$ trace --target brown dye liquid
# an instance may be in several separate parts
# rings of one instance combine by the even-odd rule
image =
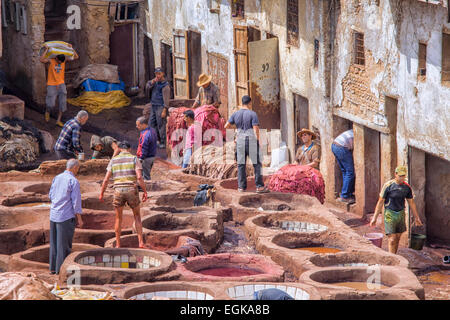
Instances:
[[[324,247],[303,247],[301,248],[296,248],[293,250],[305,250],[313,252],[319,254],[336,253],[342,251],[342,250],[334,248]]]
[[[249,269],[245,269],[237,267],[218,267],[216,268],[209,268],[197,271],[195,272],[205,275],[215,276],[226,277],[237,277],[254,275],[261,274],[261,272],[257,270]]]
[[[13,206],[16,207],[50,207],[51,205],[51,203],[47,202],[32,202],[30,203],[26,203],[15,205]]]
[[[387,289],[390,288],[381,284],[378,285],[374,283],[370,283],[371,287],[376,287],[372,289],[368,289],[368,283],[366,282],[336,282],[334,283],[329,283],[330,285],[347,287],[350,288],[355,289],[359,291],[374,291],[383,289]]]

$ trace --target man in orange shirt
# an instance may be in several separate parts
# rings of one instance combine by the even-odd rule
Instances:
[[[54,59],[44,58],[48,52],[49,48],[47,47],[40,59],[43,64],[49,63],[48,71],[47,84],[46,109],[45,116],[45,121],[48,122],[50,118],[50,112],[54,107],[56,103],[56,98],[58,98],[59,106],[59,111],[57,120],[56,124],[61,127],[64,125],[61,121],[62,115],[67,109],[66,102],[67,96],[67,92],[64,77],[65,73],[65,69],[66,55],[59,55]],[[78,55],[74,50],[74,55],[72,60],[78,59]]]

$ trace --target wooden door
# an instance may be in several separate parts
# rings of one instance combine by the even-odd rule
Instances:
[[[174,30],[173,41],[173,70],[174,92],[175,99],[189,99],[190,94],[189,89],[188,54],[187,31],[183,30]]]
[[[220,91],[221,104],[219,108],[219,112],[223,118],[228,119],[228,60],[224,57],[218,54],[207,52],[208,60],[208,67],[209,73],[212,77],[212,81],[216,84]]]
[[[201,44],[201,33],[189,30],[187,34],[188,36],[187,40],[188,46],[188,71],[189,93],[189,97],[194,100],[197,96],[199,88],[197,84],[199,77],[202,72]]]
[[[235,59],[236,91],[236,105],[241,105],[242,97],[249,94],[248,77],[248,32],[246,26],[234,26],[234,51]]]
[[[135,76],[134,41],[134,36],[133,36],[135,24],[130,24],[116,25],[110,36],[110,64],[119,66],[118,67],[120,77],[124,82],[127,88],[131,87],[135,85]]]
[[[173,64],[172,47],[162,42],[160,43],[161,59],[161,67],[165,74],[166,75],[166,79],[169,83],[171,88],[171,99],[175,98],[174,97],[174,93],[173,90],[174,86],[173,77]]]
[[[280,90],[279,67],[278,38],[251,42],[248,44],[249,50],[249,61],[250,91],[252,99],[253,110],[257,113],[260,123],[261,128],[266,129],[280,129],[281,125],[280,120]]]

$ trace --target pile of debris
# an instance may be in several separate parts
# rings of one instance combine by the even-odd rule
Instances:
[[[324,180],[320,172],[312,167],[292,164],[283,167],[271,176],[268,186],[270,190],[279,192],[303,194],[316,197],[323,205],[325,196],[325,185]]]
[[[41,132],[25,121],[14,118],[4,118],[0,120],[0,171],[27,169],[33,167],[40,154],[46,152],[46,149],[43,136]]]
[[[192,156],[188,167],[183,171],[186,173],[198,175],[215,179],[223,179],[236,178],[238,169],[236,160],[235,159],[235,152],[236,144],[233,142],[228,142],[222,147],[218,147],[211,145],[203,146],[195,151]],[[254,170],[250,160],[247,164],[247,175],[250,176],[254,175]]]

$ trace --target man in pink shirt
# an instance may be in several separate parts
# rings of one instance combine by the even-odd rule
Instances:
[[[185,121],[188,128],[187,131],[185,142],[185,147],[183,153],[183,159],[182,168],[186,168],[189,166],[191,155],[192,157],[194,142],[194,129],[195,115],[193,111],[191,110],[187,110],[183,113],[184,115],[184,121]]]

